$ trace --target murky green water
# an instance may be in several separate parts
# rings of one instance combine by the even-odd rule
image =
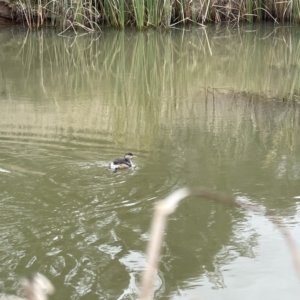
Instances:
[[[54,284],[57,291],[51,299],[136,299],[139,292],[139,278],[145,264],[145,252],[154,203],[179,187],[200,185],[233,194],[246,201],[261,205],[271,215],[278,216],[299,242],[300,228],[300,112],[298,103],[300,92],[300,27],[277,28],[267,25],[259,27],[244,27],[173,30],[169,32],[149,31],[141,33],[128,30],[124,32],[106,31],[100,36],[90,35],[76,38],[58,37],[54,31],[32,32],[15,28],[1,28],[0,35],[0,268],[0,292],[19,294],[18,278],[39,271],[46,275]],[[184,201],[170,219],[156,282],[155,299],[299,299],[300,290],[287,246],[277,229],[264,217],[196,198],[189,198]],[[107,168],[109,162],[128,151],[137,155],[135,169],[114,173]]]

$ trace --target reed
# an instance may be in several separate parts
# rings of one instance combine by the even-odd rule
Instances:
[[[296,1],[291,0],[289,3],[291,7],[290,9],[291,11],[291,16],[292,16],[294,21],[297,22],[299,22],[300,18],[300,1],[298,0],[294,0]]]
[[[105,0],[103,3],[99,3],[102,8],[102,12],[105,17],[106,22],[109,26],[116,27],[124,28],[125,24],[125,8],[124,1],[119,0],[115,0],[109,1]]]
[[[253,13],[252,15],[253,9],[253,1],[251,0],[246,0],[246,4],[247,20],[250,23],[254,22],[253,21]]]
[[[151,26],[158,27],[158,19],[159,11],[158,7],[159,3],[158,1],[148,0],[146,0],[147,6],[147,26]]]
[[[118,13],[119,19],[119,24],[121,28],[124,28],[125,26],[125,7],[124,2],[123,0],[119,0],[119,15]]]
[[[258,21],[262,20],[263,16],[262,11],[261,9],[258,9],[256,15],[257,15],[257,19]],[[256,4],[256,8],[258,8],[262,7],[263,3],[262,0],[257,0]]]
[[[144,19],[145,5],[144,0],[133,0],[132,3],[134,14],[135,24],[138,29],[142,29],[144,26]]]
[[[19,20],[21,20],[30,28],[39,27],[47,25],[60,28],[83,28],[88,31],[98,30],[99,26],[109,26],[119,28],[123,28],[127,25],[134,26],[139,29],[147,27],[162,27],[169,28],[180,23],[192,23],[223,22],[232,21],[239,22],[244,21],[250,23],[256,20],[260,21],[267,20],[286,22],[299,22],[300,18],[300,0],[279,1],[273,0],[199,0],[192,1],[182,0],[173,1],[169,0],[80,0],[76,1],[54,0],[19,0],[18,4]]]
[[[171,22],[171,4],[170,0],[165,0],[164,11],[164,20],[166,28],[170,28]]]

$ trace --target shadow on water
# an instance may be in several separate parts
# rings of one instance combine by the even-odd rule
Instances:
[[[59,38],[51,31],[42,31],[29,34],[20,31],[4,32],[6,43],[0,43],[0,53],[11,53],[0,58],[0,112],[0,204],[3,217],[0,222],[1,275],[0,286],[2,292],[15,293],[19,276],[38,271],[49,277],[58,290],[53,299],[131,299],[137,298],[140,274],[145,262],[145,248],[149,235],[148,229],[153,211],[153,203],[181,186],[206,186],[245,198],[264,206],[291,227],[299,228],[299,183],[300,179],[299,142],[299,105],[295,102],[274,102],[269,99],[281,99],[294,92],[293,101],[299,96],[299,82],[294,80],[297,76],[299,38],[294,28],[270,29],[266,27],[234,28],[230,30],[222,27],[216,30],[209,28],[206,36],[203,30],[139,33],[128,30],[122,32],[108,31],[95,41],[93,35],[74,40]],[[257,267],[253,270],[262,280],[273,272],[280,278],[281,271],[264,272],[264,261],[269,262],[268,257],[258,258],[265,242],[271,247],[280,248],[283,242],[260,220],[237,209],[191,199],[181,205],[170,221],[156,284],[156,299],[178,298],[190,290],[214,299],[221,299],[217,290],[223,290],[232,299],[237,299],[239,284],[224,269],[242,266],[241,258],[247,259],[246,268]],[[135,153],[137,169],[114,173],[107,168],[109,162],[128,151]],[[287,274],[292,299],[298,291]],[[242,277],[241,282],[251,282],[255,293],[263,288]],[[285,293],[279,288],[278,297]],[[290,79],[282,82],[282,76]],[[291,273],[285,265],[286,274]]]

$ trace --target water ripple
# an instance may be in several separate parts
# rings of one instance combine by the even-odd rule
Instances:
[[[1,259],[3,272],[12,272],[11,277],[17,280],[18,270],[27,270],[26,274],[37,270],[63,281],[65,286],[71,287],[71,299],[79,299],[90,293],[100,293],[102,300],[107,290],[112,292],[106,296],[110,298],[113,294],[117,299],[124,290],[133,288],[132,296],[138,292],[137,274],[141,271],[141,266],[136,268],[128,256],[134,244],[144,249],[146,231],[149,223],[147,219],[137,223],[132,221],[145,211],[152,209],[152,202],[164,197],[172,188],[176,188],[177,182],[168,169],[163,167],[158,171],[155,163],[149,159],[150,152],[137,149],[116,149],[115,144],[104,138],[99,138],[99,132],[87,132],[83,134],[70,135],[62,134],[50,127],[42,130],[32,127],[20,132],[8,126],[0,132],[1,146],[0,174],[3,179],[0,194],[0,206],[3,213],[0,223],[3,229],[0,235],[1,249],[9,254]],[[114,172],[108,168],[109,162],[129,151],[133,152],[138,157],[134,160],[136,167],[132,169]],[[123,278],[122,284],[116,287],[109,276]],[[137,267],[145,258],[138,256],[136,260]],[[149,182],[148,177],[157,178]],[[125,282],[132,282],[127,288]]]

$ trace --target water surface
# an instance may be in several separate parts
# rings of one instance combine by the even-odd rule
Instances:
[[[155,299],[299,299],[300,290],[287,246],[277,229],[269,222],[272,216],[279,217],[295,238],[299,237],[300,166],[299,71],[299,29],[295,27],[276,28],[268,24],[264,26],[225,27],[202,29],[139,32],[133,31],[104,31],[100,36],[60,37],[53,31],[28,32],[23,29],[5,27],[0,30],[0,202],[2,216],[0,222],[0,292],[19,294],[18,278],[39,271],[46,275],[54,284],[57,292],[51,299],[136,299],[139,291],[139,277],[145,265],[145,252],[154,203],[180,187],[201,185],[230,194],[259,205],[267,211],[267,217],[195,198],[186,199],[170,219],[156,282]],[[109,162],[128,151],[137,155],[135,169],[114,173],[107,168]]]

